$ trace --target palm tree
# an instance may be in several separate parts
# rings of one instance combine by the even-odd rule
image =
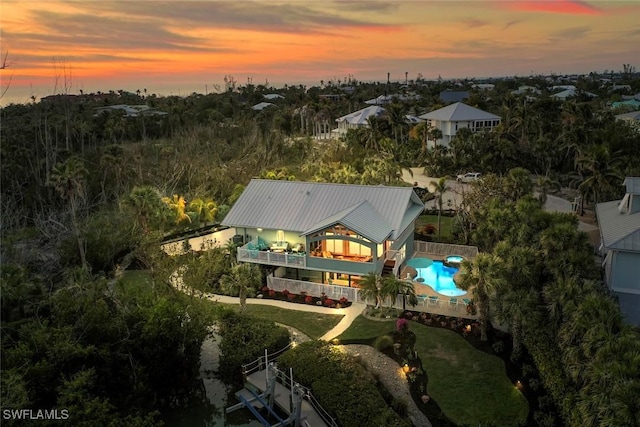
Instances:
[[[150,186],[142,186],[133,188],[126,201],[135,211],[137,217],[144,232],[148,233],[150,229],[149,227],[152,220],[158,219],[162,219],[166,206],[162,201],[161,196],[158,190]]]
[[[381,291],[383,298],[388,296],[390,302],[389,307],[391,308],[396,300],[398,294],[403,295],[403,311],[405,308],[405,303],[408,296],[409,300],[409,304],[413,306],[417,305],[418,302],[413,283],[397,279],[396,277],[391,275],[392,276],[387,276],[382,279],[382,287]]]
[[[257,265],[248,263],[242,263],[232,267],[230,274],[221,276],[220,283],[222,288],[233,293],[237,293],[239,297],[240,307],[240,313],[244,312],[246,305],[246,301],[248,294],[259,289],[262,283],[262,273]]]
[[[229,260],[231,267],[234,267],[237,263],[238,244],[237,244],[231,239],[229,239],[229,240],[225,246],[224,249],[226,253],[229,257]]]
[[[85,184],[85,180],[88,173],[81,159],[77,157],[71,157],[64,162],[56,164],[51,172],[49,184],[53,186],[63,199],[68,200],[71,212],[73,229],[77,241],[83,270],[87,268],[85,247],[79,232],[79,227],[77,221],[77,213],[78,201],[84,197]]]
[[[206,201],[200,198],[196,198],[190,202],[188,206],[188,210],[187,214],[193,214],[194,218],[191,220],[195,219],[197,223],[201,223],[206,224],[215,220],[216,215],[218,211],[218,207],[216,203],[212,200],[208,200]]]
[[[503,282],[501,271],[502,267],[502,260],[498,257],[485,253],[480,253],[473,261],[465,260],[462,262],[461,269],[462,274],[458,286],[464,290],[471,291],[474,300],[478,302],[479,308],[479,317],[481,329],[481,341],[487,341],[487,324],[490,314],[489,300],[501,286]]]
[[[446,177],[442,177],[437,181],[431,181],[430,185],[434,186],[434,191],[436,195],[436,199],[438,207],[438,238],[440,238],[441,232],[441,217],[443,201],[443,197],[444,193],[450,189],[446,184]]]
[[[578,175],[581,179],[578,189],[586,202],[598,203],[602,196],[614,192],[613,188],[619,188],[623,181],[622,166],[622,158],[619,153],[610,153],[607,147],[601,144],[594,144],[576,156],[576,166]]]
[[[549,190],[560,190],[561,186],[560,182],[551,177],[548,173],[547,175],[537,177],[536,184],[538,188],[539,193],[538,198],[544,207],[545,202],[546,203]]]
[[[383,280],[381,276],[374,273],[369,273],[366,275],[359,281],[360,289],[359,293],[361,298],[366,301],[372,300],[376,300],[375,308],[378,309],[382,305],[383,299],[382,286],[383,288]]]

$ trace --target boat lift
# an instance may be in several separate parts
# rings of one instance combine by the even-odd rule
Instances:
[[[291,425],[295,427],[301,427],[301,411],[302,403],[306,390],[301,386],[294,382],[291,375],[290,391],[292,407],[291,414],[286,419],[282,419],[274,410],[273,406],[275,398],[275,393],[276,381],[278,374],[282,373],[272,361],[267,366],[265,374],[266,378],[266,390],[260,394],[250,388],[246,388],[237,393],[236,396],[241,402],[226,408],[225,412],[229,413],[244,407],[250,410],[252,413],[264,427],[282,427]],[[256,408],[256,403],[267,409],[270,416],[274,417],[278,423],[272,424],[261,415]],[[241,392],[247,390],[252,396],[248,398]]]

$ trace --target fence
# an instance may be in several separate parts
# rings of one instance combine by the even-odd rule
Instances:
[[[462,256],[468,259],[472,259],[476,257],[478,253],[478,248],[474,246],[458,245],[442,243],[428,242],[414,240],[414,250],[417,252],[425,253],[443,256],[456,255]]]
[[[305,281],[267,276],[267,284],[269,288],[278,291],[282,291],[286,289],[290,292],[296,294],[303,292],[310,296],[321,297],[323,293],[329,298],[337,300],[343,297],[352,302],[363,302],[359,296],[359,289],[344,286],[323,284]]]

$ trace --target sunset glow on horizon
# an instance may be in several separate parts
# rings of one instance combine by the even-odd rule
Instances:
[[[501,76],[558,73],[584,73],[622,68],[623,63],[635,64],[640,44],[640,4],[635,2],[593,2],[570,0],[540,1],[414,1],[400,2],[365,0],[303,1],[99,1],[70,2],[60,1],[2,1],[1,36],[3,56],[8,51],[8,67],[1,73],[3,91],[10,79],[10,86],[1,102],[27,102],[31,96],[40,97],[61,92],[60,76],[66,75],[71,86],[70,93],[121,90],[134,91],[145,88],[152,94],[204,92],[206,85],[222,84],[224,75],[233,75],[241,85],[251,78],[254,84],[319,84],[320,80],[341,79],[350,74],[360,81],[384,81],[389,71],[394,81],[403,80],[407,71],[411,80],[420,73],[427,79]]]

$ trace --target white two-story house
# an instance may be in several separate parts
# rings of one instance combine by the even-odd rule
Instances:
[[[442,139],[428,141],[427,148],[433,148],[436,144],[447,147],[458,131],[463,128],[468,128],[473,132],[488,130],[492,129],[500,124],[501,120],[499,116],[495,115],[460,102],[456,102],[443,108],[418,116],[422,119],[427,121],[432,128],[439,129],[442,133]]]

